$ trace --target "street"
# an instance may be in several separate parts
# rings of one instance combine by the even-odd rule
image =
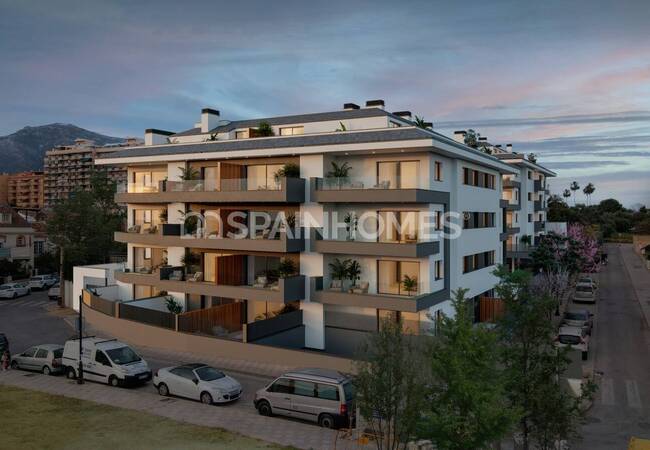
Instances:
[[[605,251],[609,253],[609,262],[600,275],[599,309],[594,335],[596,340],[595,369],[601,376],[595,403],[588,415],[587,422],[582,430],[583,440],[576,444],[576,448],[593,450],[598,449],[609,450],[627,448],[627,444],[631,436],[650,438],[650,332],[643,316],[628,273],[623,263],[619,246],[614,244],[608,244]]]

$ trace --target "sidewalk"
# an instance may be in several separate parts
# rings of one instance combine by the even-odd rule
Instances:
[[[619,249],[626,268],[630,278],[631,283],[644,316],[645,316],[646,326],[650,328],[650,272],[645,268],[643,260],[634,252],[632,244],[620,244]]]
[[[61,377],[55,377],[15,370],[5,372],[0,372],[0,385],[8,385],[110,405],[127,409],[145,412],[196,425],[220,428],[281,445],[304,449],[328,449],[335,448],[337,441],[337,432],[301,422],[275,417],[266,417],[258,415],[251,404],[250,412],[226,406],[210,406],[182,399],[161,397],[153,392],[142,389],[131,389],[115,388],[91,382],[77,386],[76,381]],[[355,442],[338,440],[338,446],[345,448],[358,448]]]

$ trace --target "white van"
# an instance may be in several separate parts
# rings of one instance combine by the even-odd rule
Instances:
[[[112,386],[125,386],[145,383],[151,379],[152,373],[145,361],[128,345],[114,339],[106,339],[94,337],[82,338],[83,354],[82,358],[84,379],[106,383]],[[72,339],[65,343],[62,361],[68,377],[72,379],[76,378],[79,365],[79,339]]]

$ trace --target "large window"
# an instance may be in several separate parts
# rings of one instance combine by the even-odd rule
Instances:
[[[463,168],[463,181],[465,185],[467,185],[484,188],[493,189],[495,188],[495,175],[480,171],[468,168]]]
[[[141,193],[148,192],[158,192],[160,182],[167,178],[167,171],[134,171],[132,175],[132,184],[130,187],[129,192]]]
[[[443,181],[442,166],[442,162],[439,161],[435,161],[434,166],[434,181]]]
[[[274,177],[276,173],[283,168],[283,164],[276,164],[272,165],[251,165],[247,167],[247,190],[276,190],[280,189],[279,181]]]
[[[383,188],[388,189],[406,189],[418,187],[418,183],[419,161],[385,161],[377,163],[377,184]]]
[[[304,134],[304,126],[298,126],[294,127],[284,127],[280,128],[280,135],[283,136],[300,135]]]
[[[494,265],[495,263],[495,250],[465,256],[463,259],[463,273],[467,273],[470,272]]]
[[[490,228],[495,226],[495,213],[491,212],[464,212],[464,217],[463,226],[465,229],[486,228]]]
[[[378,237],[378,242],[414,242],[418,240],[418,220],[419,216],[417,211],[378,211],[379,222],[384,224],[380,229],[380,233]]]
[[[419,262],[384,260],[379,260],[377,264],[378,293],[382,294],[403,295],[416,295],[419,291]],[[408,279],[415,280],[415,285],[412,290],[408,290],[405,281]]]

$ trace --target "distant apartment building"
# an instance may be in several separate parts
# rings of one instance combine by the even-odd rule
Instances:
[[[93,141],[84,139],[77,139],[73,146],[59,146],[47,152],[44,159],[44,202],[46,207],[50,207],[59,201],[67,199],[70,193],[76,190],[90,190],[91,175],[95,169],[94,161],[99,156],[113,153],[127,147],[141,143],[136,139],[129,138],[124,143],[99,146],[95,145]],[[119,183],[126,182],[127,171],[122,167],[108,165],[101,168],[106,171],[109,178]]]
[[[34,210],[39,210],[43,208],[44,204],[44,172],[25,172],[9,174],[7,178],[7,201],[9,205],[17,209]]]
[[[0,259],[7,259],[11,261],[20,261],[26,266],[34,267],[34,253],[35,231],[30,224],[13,209],[7,205],[0,205]]]

